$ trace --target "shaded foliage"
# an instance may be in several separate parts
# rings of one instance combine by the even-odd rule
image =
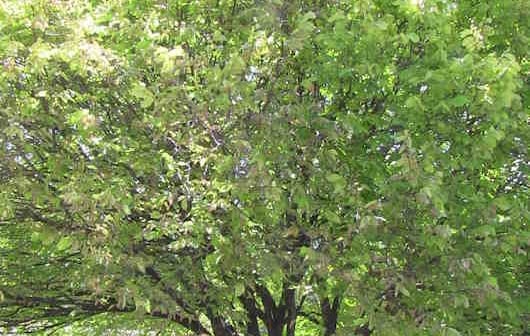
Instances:
[[[530,10],[527,1],[280,1],[213,0],[189,1],[128,0],[96,1],[24,0],[0,4],[0,148],[0,256],[0,328],[24,332],[53,331],[70,324],[79,327],[85,321],[110,321],[115,315],[144,321],[136,329],[163,329],[156,321],[177,325],[193,334],[222,336],[241,335],[523,335],[528,329],[528,218],[528,144],[530,109]]]

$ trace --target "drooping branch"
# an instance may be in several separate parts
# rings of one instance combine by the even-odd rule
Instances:
[[[76,311],[76,316],[81,316],[88,318],[106,312],[121,313],[134,311],[135,307],[131,305],[119,308],[115,301],[111,299],[95,301],[87,296],[83,296],[69,297],[70,296],[58,297],[24,296],[12,296],[6,293],[4,300],[0,305],[0,311],[10,308],[17,307],[12,311],[5,315],[1,316],[3,324],[0,325],[4,327],[21,327],[26,330],[35,331],[43,330],[59,326],[54,320],[61,319],[60,325],[66,325],[74,322],[78,319],[72,316],[72,312]],[[157,311],[150,313],[151,316],[170,320],[179,324],[198,335],[212,335],[197,319],[192,319],[175,312],[170,312],[164,313]],[[22,314],[29,310],[31,315]]]
[[[26,330],[36,331],[50,328],[55,324],[54,320],[60,319],[67,323],[73,322],[72,312],[76,311],[76,316],[84,316],[88,317],[109,311],[132,311],[134,307],[126,307],[122,310],[118,310],[112,299],[105,303],[93,300],[81,293],[77,296],[65,296],[53,297],[12,295],[5,292],[4,300],[0,305],[0,311],[15,309],[1,317],[4,327],[20,327]]]

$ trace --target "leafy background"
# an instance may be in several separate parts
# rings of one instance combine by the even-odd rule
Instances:
[[[528,331],[528,244],[528,171],[530,6],[525,0],[487,1],[223,1],[115,0],[111,1],[7,0],[0,5],[0,128],[0,231],[0,326],[6,330],[79,333],[86,327],[98,334],[114,329],[184,333],[270,335],[523,335]]]

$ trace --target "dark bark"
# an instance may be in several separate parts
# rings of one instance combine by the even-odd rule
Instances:
[[[297,315],[297,310],[295,294],[295,290],[290,288],[284,289],[286,309],[286,325],[287,331],[286,336],[294,336],[295,334],[296,323]]]
[[[247,288],[245,293],[239,298],[244,307],[247,312],[247,322],[246,326],[247,330],[247,335],[252,336],[260,336],[260,333],[258,321],[258,317],[263,318],[263,312],[258,309],[256,304],[255,297],[254,293],[251,288]]]
[[[261,299],[261,303],[263,304],[263,322],[265,323],[265,327],[267,327],[268,336],[282,336],[283,330],[285,325],[284,316],[284,308],[281,302],[278,306],[274,303],[274,299],[268,289],[265,286],[257,285],[256,290]]]
[[[264,322],[268,332],[268,336],[282,336],[285,329],[287,336],[294,336],[296,324],[296,320],[298,311],[296,304],[295,289],[289,287],[287,283],[284,283],[284,287],[282,291],[282,296],[278,305],[276,305],[268,289],[263,286],[257,286],[257,292],[261,299],[264,308],[262,319]]]
[[[369,327],[365,324],[362,325],[356,328],[355,333],[356,335],[365,336],[369,336],[373,333],[372,332]]]
[[[216,316],[210,318],[210,322],[211,322],[214,335],[215,336],[227,336],[231,335],[226,331],[225,324],[222,318],[218,316]]]
[[[214,312],[210,309],[207,310],[207,315],[210,321],[212,328],[214,336],[238,336],[237,331],[233,327],[226,319]]]
[[[325,336],[330,336],[335,334],[337,325],[338,314],[338,310],[340,306],[340,297],[335,297],[331,303],[327,297],[322,300],[320,305],[321,309],[322,318],[325,330],[324,333]]]

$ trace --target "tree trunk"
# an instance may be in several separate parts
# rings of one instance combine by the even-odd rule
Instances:
[[[220,317],[214,317],[210,319],[212,327],[214,334],[214,336],[228,336],[228,335],[225,330],[223,321],[222,320]]]
[[[248,336],[260,336],[260,332],[259,328],[258,319],[260,312],[256,305],[255,296],[253,290],[247,287],[245,293],[239,297],[239,298],[245,309],[247,313],[247,322],[246,327]]]
[[[277,307],[271,294],[266,287],[261,285],[257,285],[256,290],[260,298],[263,305],[263,314],[262,319],[266,327],[268,332],[268,336],[282,336],[283,326],[283,321],[278,319],[279,313],[279,307]]]
[[[330,336],[334,335],[336,331],[338,315],[338,311],[340,304],[340,297],[335,297],[331,303],[327,297],[321,301],[321,312],[325,330],[324,332],[324,336]]]
[[[286,317],[285,319],[287,330],[286,336],[294,336],[295,334],[296,323],[297,315],[297,310],[295,294],[295,290],[287,288],[284,291],[286,310]]]
[[[213,331],[213,335],[216,336],[236,336],[237,332],[234,330],[230,324],[225,322],[225,321],[222,317],[209,314],[210,323],[211,323]]]
[[[254,318],[250,320],[247,325],[247,332],[248,336],[260,336],[260,332],[258,322],[256,318]]]
[[[273,319],[272,324],[272,325],[267,326],[268,332],[268,336],[282,336],[284,327],[284,324],[279,321],[274,321]]]

